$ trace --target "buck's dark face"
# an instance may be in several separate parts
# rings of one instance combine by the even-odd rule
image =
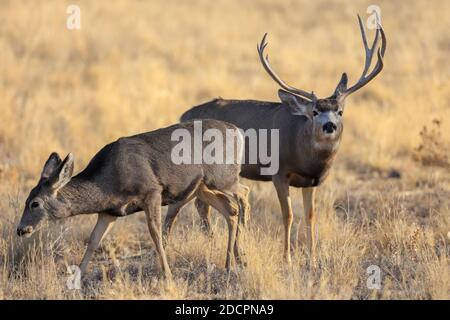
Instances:
[[[279,94],[281,100],[288,105],[293,115],[305,116],[311,123],[311,134],[314,140],[317,144],[337,142],[339,140],[343,130],[343,103],[332,97],[325,99],[318,99],[317,101],[313,102],[307,100],[280,89]]]
[[[298,115],[305,116],[311,123],[311,135],[316,146],[320,148],[333,148],[339,142],[343,129],[343,123],[344,101],[340,97],[347,87],[347,76],[344,72],[332,96],[328,98],[311,101],[297,95],[281,89],[279,91],[279,96],[282,102],[286,104],[294,115]]]
[[[343,117],[343,108],[336,99],[319,99],[315,104],[311,106],[312,110],[312,118],[313,136],[318,142],[327,141],[334,141],[339,139],[341,135],[343,128],[342,115]]]
[[[64,202],[58,199],[57,194],[58,190],[64,186],[70,180],[73,170],[73,156],[70,154],[62,161],[57,153],[52,153],[45,164],[39,181],[36,187],[32,189],[26,201],[23,214],[17,229],[18,236],[29,236],[38,229],[42,222],[48,219],[55,219],[69,216],[68,208]]]

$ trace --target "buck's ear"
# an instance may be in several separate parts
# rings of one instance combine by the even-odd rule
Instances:
[[[46,179],[53,175],[53,174],[61,163],[61,159],[57,152],[53,152],[49,157],[44,166],[41,174],[41,178]]]
[[[312,114],[312,103],[309,101],[300,97],[290,93],[282,89],[279,89],[278,93],[280,100],[284,103],[288,105],[291,110],[292,113],[296,115],[303,115],[309,117],[307,118],[311,118]]]
[[[332,96],[332,97],[337,98],[343,93],[344,93],[347,89],[348,78],[346,73],[343,73],[339,82]]]
[[[69,153],[66,157],[60,164],[56,170],[53,173],[49,179],[51,187],[55,191],[61,188],[69,182],[72,176],[74,167],[74,159],[72,153]]]

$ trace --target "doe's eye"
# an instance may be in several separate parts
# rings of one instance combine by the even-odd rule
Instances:
[[[31,208],[34,209],[39,207],[40,205],[41,204],[37,201],[33,201],[30,205]]]
[[[339,112],[338,110],[338,115],[341,116],[343,115],[343,111],[341,109]]]
[[[313,110],[313,116],[317,116],[318,114],[319,113],[315,110]]]

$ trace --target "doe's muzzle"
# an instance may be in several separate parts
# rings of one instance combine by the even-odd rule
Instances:
[[[18,236],[22,236],[27,234],[31,234],[33,231],[33,227],[29,226],[23,228],[19,227],[17,229],[17,234]]]

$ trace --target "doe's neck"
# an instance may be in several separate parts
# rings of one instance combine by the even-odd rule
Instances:
[[[58,191],[58,200],[64,202],[68,212],[70,212],[70,216],[82,214],[95,213],[104,210],[104,205],[106,197],[96,183],[75,177],[73,177],[67,184]]]

